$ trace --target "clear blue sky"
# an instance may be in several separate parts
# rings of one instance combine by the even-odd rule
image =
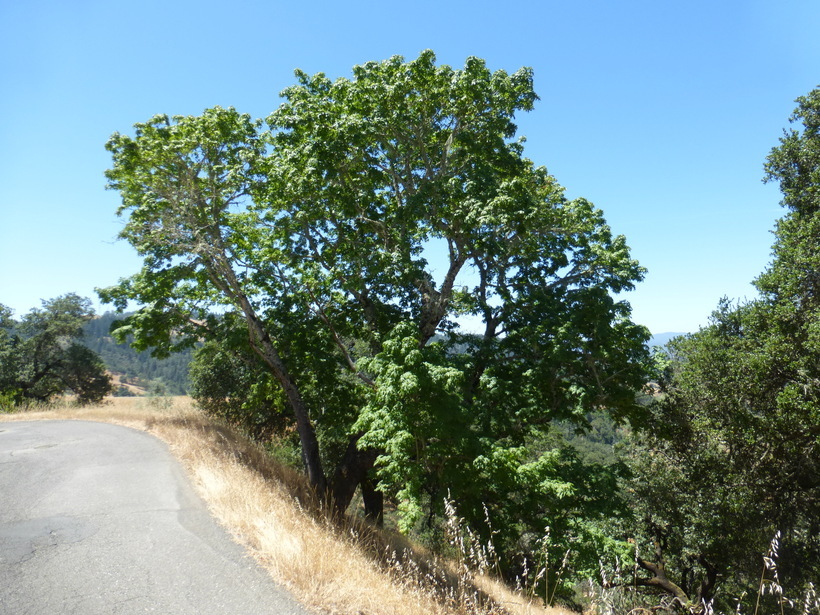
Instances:
[[[769,262],[773,223],[781,214],[777,186],[761,184],[763,161],[780,136],[797,97],[820,85],[820,4],[816,0],[750,1],[508,1],[324,2],[144,0],[137,2],[0,0],[0,301],[21,315],[44,300],[72,291],[95,299],[94,289],[136,272],[140,262],[128,244],[118,241],[117,194],[105,190],[103,173],[111,161],[103,146],[112,132],[125,132],[156,113],[196,114],[213,105],[232,106],[261,118],[278,106],[278,92],[294,82],[293,68],[347,77],[353,65],[398,54],[413,59],[424,48],[434,49],[440,62],[460,68],[468,55],[483,57],[494,70],[533,66],[540,103],[518,121],[530,159],[547,166],[572,197],[585,196],[602,209],[615,232],[626,236],[635,256],[650,271],[645,281],[629,296],[635,319],[656,333],[693,331],[705,323],[721,296],[741,298],[755,294],[750,283]]]

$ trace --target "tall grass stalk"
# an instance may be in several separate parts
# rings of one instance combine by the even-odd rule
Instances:
[[[540,541],[542,557],[541,566],[537,571],[535,579],[533,582],[533,591],[535,591],[540,578],[544,577],[544,606],[551,607],[554,603],[556,593],[560,585],[563,575],[567,568],[571,549],[567,549],[563,556],[555,578],[552,583],[552,590],[550,593],[550,561],[549,550],[552,545],[551,540],[551,529],[548,525],[545,529],[545,534]]]
[[[768,587],[769,592],[777,596],[781,615],[784,615],[784,600],[783,589],[779,581],[777,566],[779,543],[781,534],[778,530],[770,543],[769,548],[766,554],[763,558],[763,566],[757,594],[754,615],[758,615],[761,598],[766,593]],[[772,579],[766,579],[767,571],[772,573]]]

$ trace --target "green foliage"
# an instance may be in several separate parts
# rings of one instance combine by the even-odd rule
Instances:
[[[561,529],[563,541],[595,542],[597,521],[618,511],[616,466],[586,465],[567,444],[542,438],[557,419],[585,431],[590,412],[606,409],[618,420],[634,419],[644,411],[634,398],[646,379],[648,332],[630,321],[630,306],[614,297],[642,279],[644,271],[630,255],[624,237],[613,235],[600,210],[584,199],[568,200],[555,178],[523,156],[523,140],[515,140],[514,114],[533,108],[532,71],[490,72],[482,60],[470,57],[462,70],[437,65],[431,51],[409,62],[399,57],[354,67],[352,80],[297,73],[298,83],[283,92],[284,103],[267,118],[267,128],[232,109],[211,108],[198,117],[158,117],[136,126],[135,137],[114,134],[107,146],[113,157],[108,186],[120,192],[127,221],[122,234],[144,258],[142,271],[99,294],[122,310],[132,300],[145,307],[127,318],[114,334],[161,354],[207,339],[194,368],[195,395],[212,411],[261,434],[274,427],[286,408],[299,435],[307,473],[320,493],[330,488],[343,509],[353,494],[345,482],[378,489],[398,504],[404,527],[438,527],[448,489],[471,526],[484,520],[484,506],[508,528],[501,542],[507,564],[518,554],[530,556],[545,525]],[[457,319],[468,315],[484,323],[481,335],[463,335],[455,330]],[[438,247],[447,254],[441,269],[426,260]],[[536,440],[545,446],[535,454],[529,449]]]
[[[110,379],[105,372],[105,367],[98,356],[80,343],[84,324],[93,316],[90,301],[73,294],[42,302],[42,309],[33,309],[18,322],[14,321],[8,308],[0,305],[0,390],[6,407],[26,401],[47,402],[64,392],[73,392],[77,397],[78,403],[99,403],[111,390]]]
[[[233,353],[214,342],[208,342],[196,351],[190,374],[192,386],[191,395],[205,412],[212,416],[220,418],[242,429],[257,441],[263,442],[269,440],[273,434],[282,433],[293,424],[289,414],[285,414],[285,402],[280,388],[254,355]]]
[[[779,569],[780,579],[794,589],[820,577],[820,339],[820,298],[817,274],[820,262],[820,89],[801,99],[792,121],[802,123],[800,129],[786,132],[779,146],[773,149],[766,164],[767,180],[779,180],[788,212],[777,225],[773,262],[756,282],[761,298],[739,306],[723,301],[708,326],[694,335],[678,338],[670,344],[671,364],[666,366],[665,396],[653,408],[652,429],[643,433],[632,450],[635,478],[631,484],[635,510],[644,522],[643,546],[652,545],[689,598],[711,598],[721,582],[728,595],[740,595],[742,589],[756,586],[762,565],[760,557],[776,532],[781,532]],[[724,600],[721,607],[734,607]]]
[[[21,398],[19,390],[10,389],[0,392],[0,413],[9,413],[14,411]]]
[[[445,343],[437,342],[419,348],[418,331],[411,323],[402,323],[383,344],[383,351],[371,360],[362,361],[363,368],[374,377],[376,385],[354,428],[364,432],[359,444],[383,451],[376,464],[381,488],[398,503],[403,530],[430,528],[434,517],[444,519],[444,497],[454,500],[464,521],[484,540],[492,539],[502,572],[521,576],[527,566],[535,575],[545,547],[541,542],[546,526],[553,529],[548,558],[554,567],[560,565],[568,544],[572,546],[569,564],[575,573],[592,573],[597,567],[600,554],[613,548],[602,532],[603,520],[625,514],[618,492],[618,481],[625,469],[619,464],[603,465],[583,460],[558,432],[549,427],[549,415],[538,421],[509,421],[475,412],[481,406],[465,404],[465,355],[448,353]],[[493,397],[485,403],[497,403]]]
[[[444,487],[455,484],[468,475],[470,459],[474,458],[468,420],[461,402],[464,381],[460,371],[446,364],[441,343],[419,348],[417,328],[413,324],[402,323],[383,344],[383,350],[372,359],[360,361],[360,366],[374,378],[375,386],[352,429],[364,433],[359,446],[376,448],[382,452],[377,462],[382,489],[395,496],[402,514],[402,526],[406,531],[424,515],[423,500],[425,492],[432,497],[432,506],[443,505]]]
[[[0,303],[0,397],[0,406],[3,412],[10,412],[13,408],[22,398],[21,391],[15,387],[19,361],[17,347],[19,341],[14,334],[15,323],[12,310]]]
[[[312,289],[306,303],[318,312],[327,301],[337,305],[334,315],[325,314],[337,332],[372,342],[375,354],[355,364],[375,382],[353,428],[365,432],[359,443],[382,451],[376,468],[381,487],[399,502],[405,528],[440,513],[444,494],[450,488],[470,524],[482,520],[481,498],[508,502],[511,490],[528,491],[536,482],[507,480],[527,458],[522,451],[533,430],[561,418],[584,430],[587,412],[606,406],[620,419],[640,413],[634,393],[643,385],[646,331],[628,321],[629,305],[613,301],[611,293],[630,289],[644,272],[629,256],[623,237],[613,237],[600,212],[585,200],[566,201],[556,180],[522,156],[522,143],[514,140],[513,112],[530,109],[534,100],[530,71],[489,73],[482,61],[470,58],[462,72],[436,66],[430,52],[407,64],[399,58],[355,68],[353,81],[298,74],[300,83],[283,92],[287,102],[268,118],[276,151],[288,153],[285,182],[268,185],[279,195],[285,190],[288,205],[276,210],[276,227],[287,242],[280,253],[297,257],[287,264],[299,287]],[[465,314],[480,316],[486,329],[481,336],[448,335],[453,320]],[[429,243],[446,246],[448,259],[438,280],[425,257]],[[469,266],[475,273],[467,286],[455,284]],[[542,476],[555,466],[540,465]]]
[[[579,432],[572,423],[562,422],[557,422],[552,426],[576,451],[580,458],[585,462],[608,466],[619,463],[618,448],[631,431],[627,426],[619,425],[604,411],[599,411],[586,416],[589,423],[588,429]]]

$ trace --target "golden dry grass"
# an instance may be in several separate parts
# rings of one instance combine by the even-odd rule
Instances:
[[[0,416],[0,420],[80,419],[115,423],[149,432],[166,442],[174,455],[180,460],[214,516],[267,569],[276,581],[286,586],[303,604],[316,611],[335,614],[402,615],[476,613],[509,613],[513,615],[560,615],[561,609],[545,609],[487,577],[469,579],[469,583],[442,584],[443,568],[425,560],[424,553],[409,546],[403,539],[353,522],[333,523],[312,506],[310,492],[301,475],[272,461],[264,452],[230,428],[207,418],[185,398],[151,400],[146,398],[116,398],[101,406],[80,408],[69,406]],[[476,607],[478,592],[492,599]],[[412,561],[401,555],[390,555],[413,552]]]

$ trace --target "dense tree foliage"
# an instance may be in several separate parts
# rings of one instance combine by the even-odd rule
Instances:
[[[18,321],[13,320],[11,310],[0,305],[0,395],[6,405],[19,404],[27,401],[46,402],[63,393],[73,392],[80,403],[98,403],[111,390],[110,380],[99,357],[81,343],[84,325],[93,315],[90,301],[71,294],[43,302],[42,309],[33,309]]]
[[[714,314],[710,325],[696,334],[675,340],[670,346],[671,358],[665,396],[655,409],[653,430],[643,434],[639,447],[633,450],[636,479],[633,483],[635,505],[645,521],[645,544],[653,545],[643,564],[651,581],[672,594],[677,587],[690,600],[718,598],[725,608],[733,608],[727,596],[740,597],[742,587],[757,587],[770,540],[780,532],[778,570],[780,582],[798,592],[805,583],[820,578],[820,268],[820,89],[798,100],[799,105],[791,120],[798,126],[785,134],[766,160],[766,180],[779,182],[787,212],[777,225],[772,264],[756,281],[760,299],[739,306],[724,302]]]
[[[408,63],[398,57],[354,67],[352,80],[297,73],[298,83],[283,92],[284,103],[262,124],[231,109],[214,108],[197,117],[157,117],[136,126],[135,136],[113,135],[107,146],[114,158],[108,185],[120,192],[127,221],[122,234],[145,260],[142,271],[99,294],[122,309],[132,300],[144,306],[116,329],[119,336],[133,335],[137,347],[155,346],[160,354],[206,338],[199,370],[228,370],[222,389],[207,391],[209,376],[196,378],[199,393],[216,403],[222,393],[244,389],[247,375],[263,367],[270,378],[224,413],[259,412],[265,395],[273,413],[286,406],[299,435],[305,468],[314,486],[343,510],[360,485],[378,517],[381,493],[398,504],[405,527],[434,522],[449,491],[468,521],[483,521],[486,508],[507,530],[501,540],[505,557],[529,552],[546,525],[565,527],[564,539],[593,540],[595,520],[616,512],[615,477],[608,466],[584,467],[569,446],[531,446],[548,442],[551,422],[560,419],[583,431],[590,411],[606,408],[619,420],[640,412],[634,394],[643,384],[648,332],[630,321],[630,305],[613,297],[641,279],[644,272],[630,256],[623,236],[613,236],[600,211],[584,199],[568,200],[553,177],[524,157],[513,120],[516,112],[530,110],[535,100],[530,70],[489,72],[483,61],[471,57],[460,71],[437,65],[431,51]],[[477,334],[459,332],[454,323],[467,315],[482,324]]]
[[[211,341],[197,351],[190,372],[192,385],[191,395],[206,413],[239,427],[249,436],[259,442],[266,442],[274,435],[282,434],[291,424],[281,393],[281,389],[257,358],[240,350],[228,351],[219,343]]]

